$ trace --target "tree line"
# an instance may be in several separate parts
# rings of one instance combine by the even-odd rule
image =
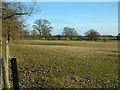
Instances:
[[[52,29],[51,23],[47,20],[43,19],[39,19],[35,21],[33,26],[33,30],[31,32],[31,37],[32,35],[33,39],[35,39],[35,37],[39,35],[39,39],[41,39],[50,40],[52,36],[51,32],[53,28]],[[73,36],[74,37],[79,35],[77,31],[76,32],[75,28],[68,27],[64,27],[63,30],[63,32],[62,33],[57,35],[57,37],[60,41],[61,37],[65,36],[64,37],[66,41],[68,38],[69,40],[73,40]],[[96,42],[98,38],[99,40],[100,35],[101,37],[100,33],[92,29],[88,30],[90,31],[85,32],[85,36],[89,37],[90,40],[95,40]],[[37,32],[38,30],[39,34]]]
[[[84,35],[85,35],[84,37],[78,34],[78,32],[74,29],[76,28],[70,27],[64,27],[62,33],[57,35],[53,35],[51,34],[53,27],[52,27],[50,22],[47,20],[43,19],[39,19],[35,21],[33,26],[33,30],[31,30],[31,35],[28,36],[33,39],[48,40],[85,40],[98,41],[96,40],[101,39],[105,42],[107,38],[105,37],[109,37],[111,39],[118,39],[118,36],[115,37],[111,35],[102,35],[97,31],[93,29],[91,29],[85,32]]]
[[[61,34],[55,35],[54,36],[51,34],[53,27],[51,26],[51,22],[50,22],[47,20],[43,19],[39,19],[35,21],[33,26],[32,27],[31,33],[29,30],[28,32],[27,26],[24,21],[25,17],[31,16],[33,14],[37,12],[39,12],[39,7],[35,5],[31,5],[29,6],[22,4],[24,3],[16,2],[2,2],[2,11],[1,9],[2,15],[2,37],[10,39],[9,38],[13,39],[11,40],[18,39],[26,39],[30,38],[32,39],[49,40],[53,38],[53,37],[59,39],[57,40],[62,40],[64,38],[66,40],[71,40],[75,39],[76,36],[76,40],[78,39],[80,35],[78,33],[75,29],[76,28],[70,27],[63,27],[63,32]],[[84,33],[84,36],[85,34],[87,40],[96,41],[102,36],[98,31],[91,29]],[[118,35],[117,38],[118,39],[119,39]],[[105,38],[103,38],[104,40],[105,42]],[[37,7],[34,7],[35,6]]]

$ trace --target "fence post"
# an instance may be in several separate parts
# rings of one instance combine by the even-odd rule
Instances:
[[[2,59],[0,57],[0,90],[3,88],[3,78],[2,75],[3,77],[2,72]]]
[[[9,69],[8,64],[8,60],[9,54],[8,56],[9,52],[8,40],[6,41],[5,52],[5,59],[2,59],[3,73],[3,78],[4,88],[6,89],[10,89],[9,75]]]
[[[8,40],[6,42],[6,48],[5,46],[6,52],[5,50],[6,62],[6,66],[8,69],[8,63],[9,51]]]
[[[16,58],[12,58],[11,60],[11,64],[12,76],[13,85],[13,89],[16,90],[16,89],[19,90],[19,83],[18,72],[17,65]]]
[[[6,89],[10,89],[9,77],[8,73],[8,69],[7,64],[5,59],[2,59],[3,72],[3,76],[4,88]]]

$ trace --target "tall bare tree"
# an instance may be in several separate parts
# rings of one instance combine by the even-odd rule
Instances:
[[[40,38],[49,39],[49,38],[51,35],[51,33],[50,33],[52,30],[52,26],[49,25],[51,24],[48,20],[42,19],[38,19],[40,20],[35,21],[35,25],[33,25],[33,29],[38,31],[40,36]]]
[[[65,27],[63,30],[62,36],[63,35],[65,35],[66,39],[69,38],[71,41],[73,38],[73,37],[78,35],[77,30],[76,32],[74,28]]]

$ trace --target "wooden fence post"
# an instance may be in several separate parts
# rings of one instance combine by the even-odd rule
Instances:
[[[9,77],[8,73],[8,69],[7,64],[5,59],[2,59],[3,72],[3,76],[4,88],[6,89],[10,89]]]
[[[9,75],[9,68],[8,63],[9,53],[9,49],[8,40],[6,41],[5,54],[5,59],[2,59],[2,67],[3,71],[2,69],[3,73],[3,78],[4,88],[8,90],[9,89],[10,89]]]
[[[18,72],[17,65],[16,58],[12,58],[11,60],[11,64],[12,76],[13,85],[13,89],[16,90],[16,89],[19,90],[19,83]]]
[[[2,59],[0,57],[0,90],[3,88],[3,78],[2,75],[3,77],[2,72]]]
[[[9,50],[8,39],[6,42],[6,48],[4,49],[6,49],[5,53],[6,59],[6,66],[8,69],[8,62],[9,54]]]

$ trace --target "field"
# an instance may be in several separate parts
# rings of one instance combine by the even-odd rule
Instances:
[[[10,49],[11,57],[16,57],[17,59],[19,75],[19,81],[20,87],[33,88],[39,88],[37,87],[46,88],[96,88],[117,88],[118,86],[118,69],[117,71],[118,65],[118,43],[117,41],[109,42],[99,42],[79,41],[50,41],[30,40],[18,40],[20,41],[15,41],[10,45]]]

